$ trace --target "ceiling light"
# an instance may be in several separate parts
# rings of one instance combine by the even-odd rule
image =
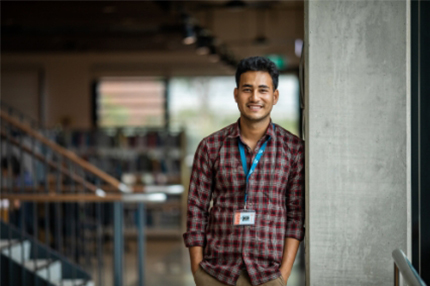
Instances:
[[[215,46],[211,45],[209,48],[210,51],[209,56],[209,60],[214,63],[219,62],[220,58],[219,54],[217,53],[216,48]]]
[[[184,26],[184,31],[183,44],[188,45],[194,44],[196,41],[196,37],[193,25],[189,23],[185,23]]]
[[[203,36],[198,36],[197,41],[196,53],[199,55],[208,55],[210,51],[209,47],[212,43],[212,39],[210,36],[202,35]]]
[[[187,14],[183,14],[183,17],[182,15],[184,25],[183,30],[184,28],[183,35],[183,44],[188,45],[194,44],[196,41],[196,33],[195,28],[193,23],[193,19]]]

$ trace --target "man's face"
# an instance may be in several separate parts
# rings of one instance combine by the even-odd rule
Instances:
[[[258,71],[249,71],[242,74],[240,78],[239,87],[234,89],[234,96],[242,117],[255,122],[263,121],[269,117],[273,106],[277,103],[279,95],[278,90],[273,91],[273,84],[271,76],[268,72]]]

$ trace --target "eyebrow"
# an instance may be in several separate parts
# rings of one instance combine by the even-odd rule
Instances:
[[[242,84],[242,88],[247,87],[251,87],[252,89],[253,85],[248,84],[244,84],[243,86]],[[265,85],[260,85],[257,87],[262,88],[269,89],[269,86]]]

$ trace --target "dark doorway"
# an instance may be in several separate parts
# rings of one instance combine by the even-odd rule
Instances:
[[[411,43],[411,100],[412,146],[411,150],[412,162],[412,262],[424,281],[430,282],[430,208],[426,207],[430,204],[430,96],[430,83],[428,80],[430,76],[430,31],[430,1],[411,1]]]

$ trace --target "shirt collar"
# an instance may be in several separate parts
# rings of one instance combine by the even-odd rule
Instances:
[[[227,137],[234,138],[240,137],[240,118],[235,122],[237,123],[233,124],[229,135]],[[275,133],[274,124],[273,124],[271,119],[265,135],[266,137],[269,136],[272,138],[276,137],[275,136]]]

